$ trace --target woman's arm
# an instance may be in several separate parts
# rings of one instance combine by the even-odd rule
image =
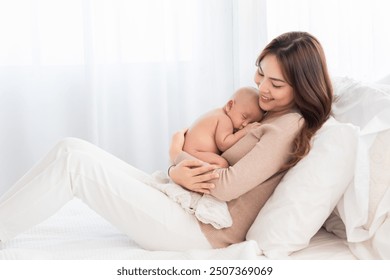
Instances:
[[[188,189],[208,193],[223,201],[230,201],[238,197],[261,184],[277,173],[286,162],[288,161],[294,139],[301,128],[304,121],[300,114],[296,113],[292,113],[279,117],[277,121],[270,123],[263,124],[251,131],[248,135],[223,154],[233,165],[228,168],[201,169],[199,160],[182,151],[182,147],[173,147],[172,152],[175,151],[173,161],[179,164],[172,168],[170,172],[171,178],[177,183]],[[184,133],[174,136],[172,143],[173,146],[176,138],[176,146],[181,138],[184,144]],[[198,163],[196,166],[194,162],[187,162],[189,159],[194,160]],[[218,173],[220,177],[211,178]],[[213,173],[206,173],[213,171]]]
[[[277,173],[288,160],[291,152],[293,141],[303,125],[303,120],[299,114],[288,114],[271,123],[264,124],[254,130],[230,149],[224,153],[224,157],[228,159],[232,164],[229,168],[221,169],[214,171],[221,176],[217,179],[212,181],[216,187],[211,190],[211,194],[222,201],[230,201],[258,186]]]

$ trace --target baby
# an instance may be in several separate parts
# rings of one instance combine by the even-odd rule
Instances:
[[[197,158],[205,162],[222,167],[229,167],[228,163],[220,154],[229,148],[249,132],[250,128],[263,117],[263,113],[259,106],[257,89],[250,87],[243,87],[238,89],[224,107],[213,110],[200,117],[186,132],[183,150]],[[159,183],[156,187],[184,208],[188,212],[195,215],[199,221],[213,226],[218,229],[232,226],[232,220],[226,203],[218,200],[214,197],[210,195],[193,192],[173,183],[161,173],[157,172],[153,175]]]
[[[252,124],[261,120],[263,116],[263,112],[259,106],[259,101],[258,90],[252,87],[243,87],[238,89],[224,107],[213,110],[200,117],[188,130],[185,137],[185,142],[183,150],[197,158],[208,163],[223,167],[228,167],[228,163],[220,154],[232,146],[244,136],[245,136],[253,125]]]

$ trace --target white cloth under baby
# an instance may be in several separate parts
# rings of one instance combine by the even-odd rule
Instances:
[[[221,201],[210,195],[204,194],[203,195],[195,192],[190,191],[172,182],[162,171],[156,171],[152,176],[154,177],[157,183],[152,186],[165,194],[178,204],[186,211],[191,214],[194,214],[198,220],[206,224],[211,224],[214,228],[218,229],[230,227],[232,224],[232,219],[226,203],[227,202]]]

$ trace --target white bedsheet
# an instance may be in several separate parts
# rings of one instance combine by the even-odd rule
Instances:
[[[266,259],[266,256],[259,256],[256,242],[252,241],[243,242],[224,249],[206,250],[192,250],[184,252],[162,251],[148,251],[142,249],[102,218],[76,198],[66,205],[56,214],[44,222],[36,226],[5,244],[3,250],[0,250],[0,259],[20,259],[24,260],[37,259],[58,259],[62,260],[75,259],[87,259],[91,260],[102,259],[131,259],[135,260],[180,259],[184,260],[193,259],[201,260],[210,259],[228,259],[232,260],[243,259]],[[322,229],[313,238],[309,247],[291,255],[291,259],[355,259],[344,240]]]

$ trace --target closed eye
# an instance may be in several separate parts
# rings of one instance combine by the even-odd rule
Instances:
[[[277,88],[281,88],[283,86],[277,85],[272,84],[273,87],[279,89]]]

